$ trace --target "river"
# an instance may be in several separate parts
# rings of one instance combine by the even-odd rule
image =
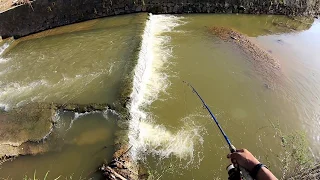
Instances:
[[[194,86],[205,100],[236,147],[249,149],[263,162],[267,163],[277,176],[282,176],[281,158],[282,152],[281,141],[274,126],[278,128],[285,134],[297,131],[305,131],[313,157],[318,160],[320,154],[319,143],[319,84],[320,68],[317,60],[320,43],[320,24],[317,20],[308,25],[309,20],[298,26],[296,22],[281,16],[223,15],[150,15],[147,20],[145,15],[134,15],[100,19],[77,24],[43,32],[15,41],[2,44],[2,49],[8,48],[1,54],[0,79],[0,103],[7,109],[30,102],[85,103],[113,103],[117,100],[126,65],[135,58],[131,56],[137,50],[134,45],[142,34],[141,47],[134,72],[131,102],[128,106],[131,117],[129,124],[129,142],[132,146],[131,154],[135,160],[140,160],[148,169],[154,179],[227,179],[225,168],[229,163],[226,157],[228,149],[216,126],[195,95],[182,81],[187,81]],[[94,171],[101,163],[103,159],[110,160],[114,148],[102,148],[113,144],[117,128],[117,116],[109,112],[78,116],[71,114],[62,114],[60,118],[64,146],[59,151],[49,152],[42,155],[20,157],[1,166],[0,177],[18,179],[27,175],[32,176],[35,171],[42,177],[48,170],[51,178],[60,176],[89,177],[99,177]],[[278,60],[281,67],[281,76],[274,78],[277,83],[271,87],[267,73],[263,74],[252,62],[249,56],[232,44],[223,41],[213,35],[208,29],[215,26],[229,27],[248,35],[251,40]],[[296,31],[289,27],[295,26]]]

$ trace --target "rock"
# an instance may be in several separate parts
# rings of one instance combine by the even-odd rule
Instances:
[[[130,12],[130,10],[128,6],[125,6],[125,12]]]
[[[173,6],[169,6],[168,9],[168,13],[173,13]]]
[[[62,146],[62,142],[58,141],[59,137],[55,137],[54,130],[54,124],[57,123],[56,118],[56,112],[60,110],[82,113],[96,111],[104,111],[108,109],[107,104],[97,104],[95,103],[83,105],[79,104],[66,104],[32,103],[11,110],[7,112],[0,112],[0,158],[6,155],[9,156],[28,155],[32,154],[33,155],[46,152],[50,150],[58,149]],[[78,145],[87,144],[91,144],[104,139],[103,135],[108,133],[98,129],[92,132],[90,136],[84,133],[84,135],[79,137]],[[52,147],[50,143],[44,143],[43,141],[50,137],[53,142]],[[97,136],[94,140],[88,138],[93,134]]]
[[[264,87],[267,89],[271,89],[271,88],[268,84],[264,83]]]
[[[137,12],[141,12],[142,10],[142,6],[140,5],[136,7],[135,11]]]
[[[179,6],[177,5],[175,5],[173,9],[173,13],[178,13]]]
[[[283,40],[279,39],[277,41],[278,43],[283,45],[284,44]]]
[[[102,104],[93,103],[91,104],[74,104],[70,103],[72,104],[54,104],[53,106],[57,109],[64,111],[68,111],[82,113],[96,111],[104,111],[108,109],[110,108],[108,107],[113,107],[113,111],[114,110],[114,106],[102,103]]]
[[[238,10],[239,12],[243,12],[247,9],[245,7],[241,5],[241,6],[238,7]]]
[[[231,39],[238,40],[236,37],[232,36],[230,36]]]
[[[40,142],[49,135],[52,131],[54,122],[55,108],[51,104],[37,103],[32,103],[21,107],[12,109],[12,110],[0,114],[0,157],[5,155],[16,156],[20,154],[26,154],[39,153],[36,151],[41,151],[41,149],[36,149],[32,142]]]
[[[15,156],[10,156],[4,155],[6,156],[0,157],[0,166],[4,163],[8,161],[11,161],[15,159]]]
[[[163,13],[168,13],[168,9],[167,6],[164,6],[163,9]]]
[[[146,12],[146,6],[144,6],[146,5],[142,6],[142,11],[145,12]]]

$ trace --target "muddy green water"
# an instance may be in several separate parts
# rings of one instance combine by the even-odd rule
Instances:
[[[15,107],[34,102],[57,103],[77,103],[81,104],[94,103],[114,103],[120,96],[120,90],[123,85],[122,81],[127,74],[131,65],[133,55],[139,45],[140,37],[147,14],[138,15],[124,16],[95,20],[63,27],[43,32],[14,41],[10,39],[2,42],[0,61],[0,108],[8,110]],[[115,149],[114,145],[115,135],[118,128],[117,124],[118,116],[109,111],[100,113],[86,114],[60,113],[58,122],[55,128],[53,137],[49,137],[45,142],[50,144],[52,151],[41,155],[20,157],[0,167],[0,178],[21,179],[26,175],[32,178],[35,171],[38,178],[42,178],[49,171],[48,179],[72,177],[76,179],[82,178],[101,177],[96,171],[104,161],[110,161]]]
[[[152,101],[151,105],[143,106],[147,116],[140,125],[140,137],[133,144],[139,146],[137,150],[142,157],[146,159],[147,165],[156,179],[227,179],[226,166],[230,163],[226,158],[228,151],[225,141],[214,123],[203,108],[199,100],[181,81],[185,80],[193,84],[205,100],[236,147],[249,149],[263,162],[269,165],[274,173],[281,179],[283,168],[280,161],[283,157],[283,149],[281,148],[279,135],[271,125],[274,125],[280,129],[282,133],[287,134],[297,131],[308,131],[308,139],[311,143],[313,155],[317,158],[319,154],[318,144],[315,140],[319,139],[317,127],[319,123],[318,119],[310,118],[310,114],[317,114],[316,110],[311,111],[299,102],[305,98],[314,95],[318,98],[319,92],[313,83],[306,81],[309,73],[316,75],[320,70],[312,67],[317,58],[309,61],[309,66],[300,66],[291,64],[292,69],[300,68],[301,73],[291,72],[285,67],[275,87],[271,90],[267,86],[268,82],[256,72],[255,68],[250,62],[250,58],[238,48],[215,37],[208,31],[208,27],[217,26],[231,27],[251,37],[252,41],[257,42],[259,46],[266,46],[268,51],[278,59],[281,65],[285,66],[292,61],[291,56],[300,56],[301,59],[296,58],[295,63],[299,64],[310,56],[319,57],[317,51],[320,41],[309,39],[315,36],[319,37],[319,31],[311,30],[303,32],[294,32],[287,28],[276,26],[273,22],[278,21],[290,24],[289,19],[279,16],[191,15],[166,18],[167,27],[175,23],[175,28],[161,33],[155,33],[157,37],[171,40],[163,44],[166,49],[154,47],[158,51],[170,52],[171,56],[165,57],[156,57],[155,65],[167,58],[166,63],[159,68],[153,67],[156,75],[151,78],[157,78],[162,81],[152,81],[147,84],[151,93],[161,84],[163,88],[158,92],[156,101],[147,95],[147,99]],[[299,39],[305,39],[305,47],[296,51],[290,47],[300,47]],[[286,54],[282,52],[282,46],[287,48]],[[282,34],[277,36],[267,35],[273,33]],[[313,86],[307,92],[305,86]],[[304,24],[306,30],[311,26]],[[312,26],[319,26],[318,21]],[[262,76],[268,76],[267,72]],[[319,107],[315,103],[314,108]],[[277,54],[273,54],[276,50]]]
[[[117,97],[117,91],[120,87],[120,81],[126,62],[135,50],[135,38],[137,34],[138,25],[141,20],[141,16],[137,21],[135,16],[125,16],[127,17],[91,21],[41,33],[32,37],[27,37],[14,43],[12,47],[1,57],[5,63],[1,63],[0,69],[1,79],[1,92],[0,101],[2,104],[15,105],[15,104],[22,105],[26,102],[34,101],[66,103],[95,103],[114,102]]]
[[[228,149],[217,128],[190,89],[183,84],[181,80],[186,80],[194,85],[215,114],[234,145],[239,148],[245,147],[251,151],[263,162],[268,164],[278,177],[282,176],[281,160],[282,150],[280,140],[271,124],[276,124],[284,134],[296,131],[306,131],[311,151],[315,158],[319,158],[319,115],[318,110],[320,93],[319,84],[320,70],[318,50],[320,46],[320,24],[317,20],[311,25],[298,23],[281,16],[219,15],[184,15],[180,16],[152,15],[146,27],[150,28],[145,34],[139,60],[148,62],[152,59],[152,64],[138,66],[136,72],[146,72],[144,77],[136,76],[137,81],[133,88],[139,95],[132,94],[131,98],[138,100],[133,102],[129,112],[138,116],[137,133],[133,130],[129,141],[133,146],[133,156],[142,161],[151,173],[154,179],[227,179],[225,168],[229,163],[226,157]],[[23,39],[17,43],[12,43],[1,56],[0,73],[0,103],[8,108],[28,102],[93,103],[113,102],[117,100],[127,60],[133,60],[132,55],[135,51],[135,40],[141,33],[147,15],[133,15],[96,20],[52,30]],[[61,126],[62,145],[59,151],[49,152],[42,155],[21,157],[14,161],[3,164],[0,170],[0,177],[16,179],[21,179],[25,174],[32,176],[35,170],[42,177],[48,170],[51,179],[60,175],[64,177],[72,175],[75,179],[94,177],[98,179],[100,175],[92,173],[103,160],[110,160],[114,147],[102,149],[112,144],[117,130],[116,121],[118,117],[109,113],[107,119],[105,113],[82,116],[71,124],[74,114],[62,114],[60,120]],[[249,57],[238,48],[213,36],[207,29],[213,26],[223,26],[233,28],[247,35],[255,42],[280,61],[282,74],[275,89],[267,89],[267,83],[251,64]],[[138,110],[134,108],[135,103],[141,105]]]

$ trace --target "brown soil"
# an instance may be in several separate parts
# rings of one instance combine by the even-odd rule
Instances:
[[[269,88],[273,89],[278,81],[281,74],[280,65],[278,61],[272,57],[269,53],[265,51],[256,44],[250,40],[247,36],[233,29],[222,27],[213,27],[209,29],[213,34],[217,36],[224,41],[233,43],[245,53],[249,57],[248,59],[253,65],[256,72],[261,75],[262,80],[263,79],[265,87],[269,89]]]

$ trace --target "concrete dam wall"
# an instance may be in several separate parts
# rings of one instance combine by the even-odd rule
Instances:
[[[87,20],[103,17],[141,12],[147,12],[156,14],[165,13],[175,14],[180,13],[236,13],[259,14],[274,14],[296,16],[314,16],[319,14],[320,8],[320,0],[115,0],[37,0],[29,4],[20,5],[0,13],[0,35],[2,38],[13,37],[17,38],[45,30],[57,27]]]

